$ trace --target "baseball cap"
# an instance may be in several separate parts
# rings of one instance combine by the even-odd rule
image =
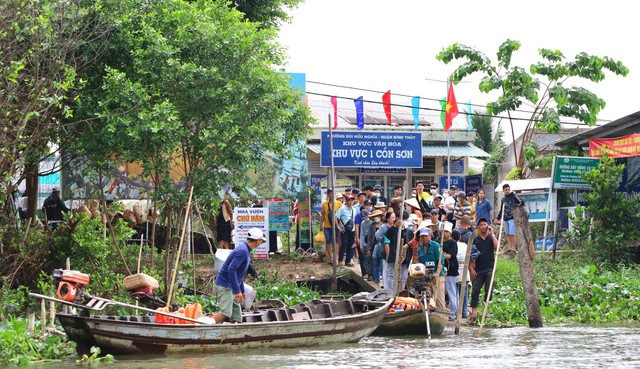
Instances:
[[[457,194],[458,197],[462,197],[466,198],[466,193],[463,191],[459,191]]]
[[[332,193],[333,191],[333,189],[331,188],[327,188],[326,193]]]
[[[253,240],[258,240],[260,239],[266,242],[267,240],[264,234],[261,229],[257,228],[250,228],[247,235],[247,238]]]
[[[457,187],[455,185],[451,185],[450,188],[451,189],[457,190]]]
[[[484,217],[482,217],[477,220],[477,224],[481,223],[482,222],[489,223],[487,219]]]
[[[374,186],[374,190],[382,190],[382,189],[381,185],[377,184]]]
[[[52,190],[52,192],[60,192],[59,187],[53,187]]]
[[[420,232],[420,236],[429,235],[431,235],[431,230],[428,228],[422,228]]]

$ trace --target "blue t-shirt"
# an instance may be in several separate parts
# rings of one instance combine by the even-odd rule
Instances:
[[[482,202],[478,202],[476,203],[475,214],[475,218],[476,222],[481,218],[485,217],[490,224],[492,220],[489,212],[493,210],[491,204],[488,200],[483,200]]]
[[[340,208],[336,214],[336,217],[340,219],[341,224],[344,226],[350,221],[348,220],[354,220],[356,213],[355,209],[353,207],[349,208],[348,206],[344,206]],[[354,228],[352,229],[355,229],[355,220],[354,223]]]
[[[217,285],[228,288],[235,294],[240,293],[244,293],[244,278],[249,266],[251,253],[251,249],[246,242],[243,242],[238,246],[229,254],[216,278],[215,283]]]

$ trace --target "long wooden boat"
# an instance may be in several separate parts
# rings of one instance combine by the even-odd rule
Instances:
[[[290,307],[262,310],[244,315],[242,323],[202,324],[158,324],[154,315],[134,316],[89,316],[62,314],[56,314],[69,339],[77,343],[77,352],[86,354],[92,346],[100,347],[103,353],[170,354],[192,352],[224,352],[244,349],[273,347],[287,348],[337,343],[356,342],[372,333],[382,321],[394,299],[390,299],[384,303],[348,299],[341,301],[324,301],[316,300]]]
[[[427,335],[426,320],[426,313],[421,309],[388,312],[385,316],[382,322],[372,334],[380,336],[422,335]],[[431,311],[428,313],[430,325],[431,335],[442,335],[448,322],[449,310],[444,311],[437,310]]]

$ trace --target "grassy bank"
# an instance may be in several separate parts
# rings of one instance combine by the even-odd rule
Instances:
[[[544,324],[549,325],[565,323],[607,323],[620,324],[636,322],[640,319],[640,266],[636,265],[631,267],[619,266],[615,267],[603,264],[595,265],[576,254],[563,254],[558,256],[556,262],[550,262],[550,255],[538,255],[534,263],[535,274]],[[517,259],[506,259],[501,257],[496,271],[495,294],[494,299],[489,308],[492,317],[488,320],[487,325],[498,326],[528,324],[524,297]],[[484,308],[482,303],[479,310]]]

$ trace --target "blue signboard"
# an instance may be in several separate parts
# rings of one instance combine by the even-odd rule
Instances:
[[[465,177],[465,191],[468,195],[471,191],[477,194],[478,190],[482,188],[483,187],[482,182],[482,176],[483,175],[480,174],[476,175],[470,175]]]
[[[363,167],[386,168],[422,168],[422,133],[408,132],[368,132],[346,131],[332,131],[333,141],[333,166],[338,167]],[[321,167],[327,167],[331,166],[329,131],[323,131],[321,138]]]
[[[452,160],[450,166],[452,175],[453,174],[463,174],[464,172],[464,162],[463,158],[458,160]],[[447,160],[448,159],[443,159],[444,167],[443,173],[447,174],[448,172],[449,166]]]
[[[441,175],[440,177],[439,175],[439,181],[438,181],[440,190],[441,189],[448,189],[450,188],[450,184],[455,186],[459,189],[465,188],[464,185],[464,177],[462,176],[450,176],[451,183],[449,184],[447,180],[449,176],[443,175],[445,176]]]

